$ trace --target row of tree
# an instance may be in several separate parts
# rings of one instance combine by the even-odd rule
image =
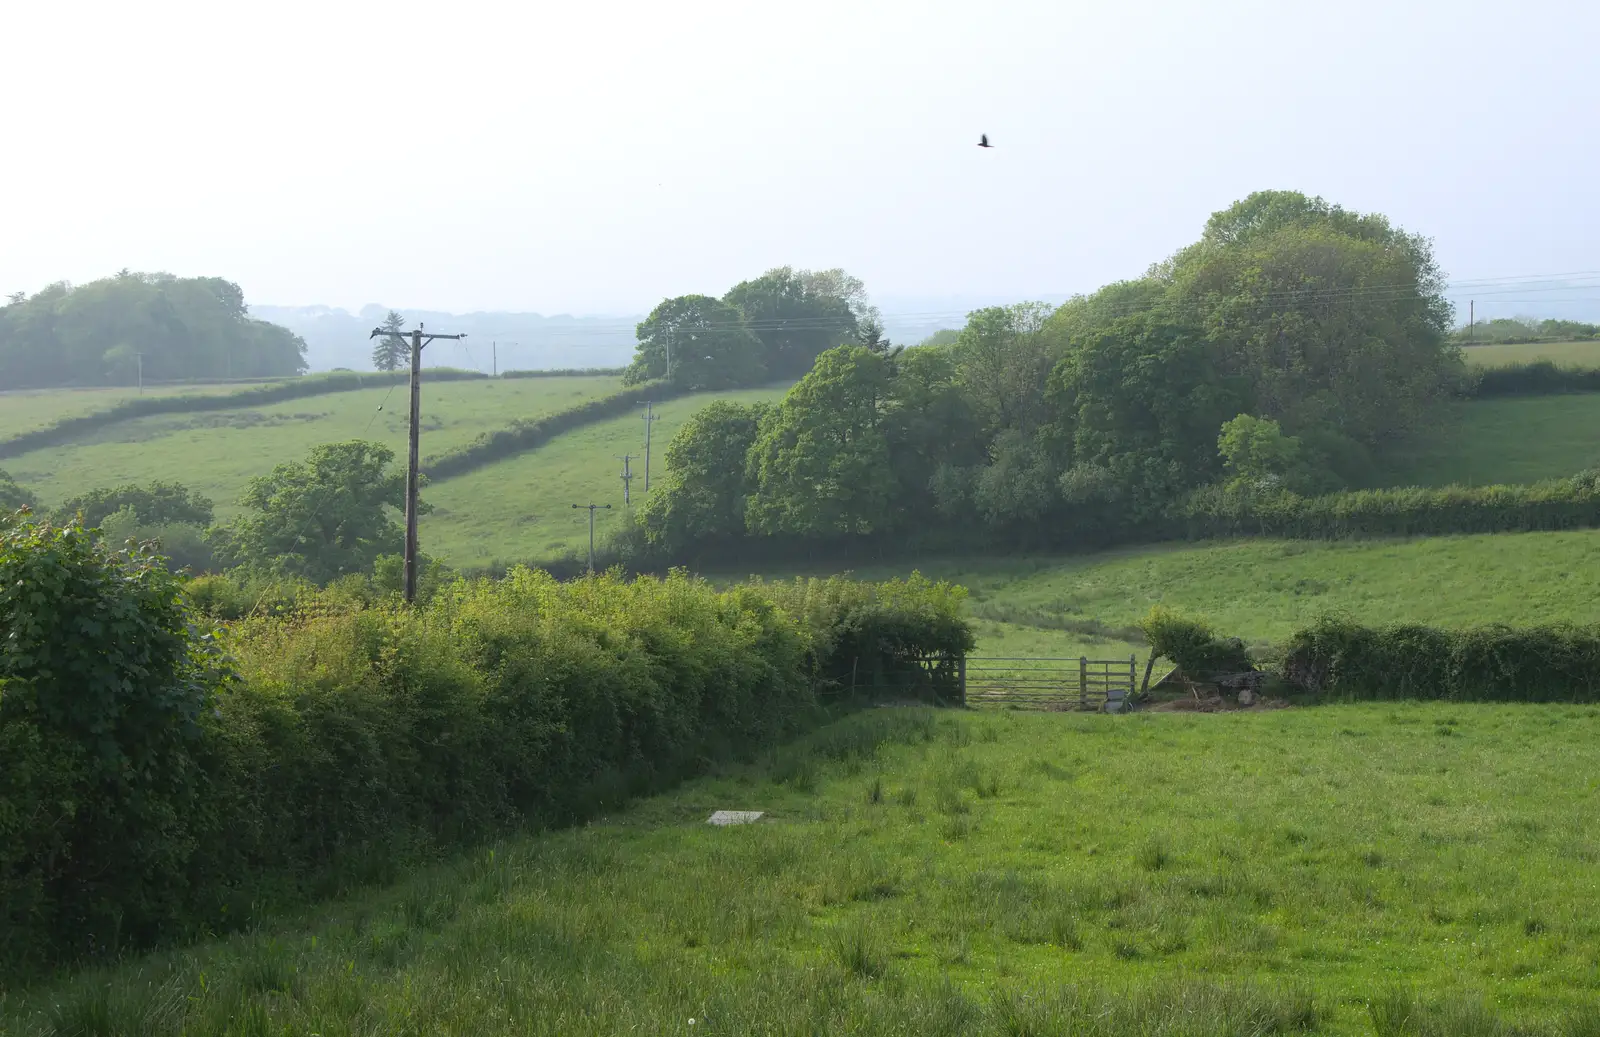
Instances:
[[[721,299],[701,294],[664,299],[636,329],[638,347],[624,378],[630,384],[661,379],[691,389],[723,389],[754,385],[773,380],[798,378],[810,369],[822,351],[841,343],[863,344],[878,349],[886,348],[880,316],[868,300],[863,283],[842,270],[808,271],[784,266],[732,287]]]
[[[239,286],[220,278],[180,278],[166,273],[144,274],[124,270],[115,276],[76,286],[60,281],[33,295],[14,293],[0,309],[0,389],[133,384],[142,377],[145,382],[291,376],[306,371],[305,342],[284,328],[251,318]]]
[[[1381,215],[1356,213],[1295,192],[1261,192],[1211,217],[1200,240],[1136,279],[1054,307],[1033,303],[975,311],[952,343],[889,351],[876,342],[828,349],[780,404],[771,407],[719,404],[696,415],[668,448],[668,478],[642,511],[645,536],[666,555],[700,540],[749,535],[833,537],[934,527],[1050,537],[1146,520],[1197,487],[1228,478],[1266,487],[1321,491],[1370,481],[1377,456],[1424,425],[1466,375],[1460,352],[1449,340],[1452,312],[1428,241],[1394,227]],[[664,374],[658,336],[641,324],[640,368]],[[729,325],[729,336],[770,334]],[[764,346],[763,356],[799,359]]]
[[[1506,344],[1590,340],[1600,337],[1600,325],[1572,320],[1524,317],[1520,318],[1498,318],[1461,327],[1453,331],[1453,340],[1461,345],[1484,344]]]

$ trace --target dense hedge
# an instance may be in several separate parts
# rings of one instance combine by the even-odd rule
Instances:
[[[101,411],[61,419],[49,425],[0,441],[0,458],[11,457],[31,451],[61,444],[75,437],[122,421],[162,414],[195,413],[255,407],[308,397],[404,383],[409,381],[409,371],[372,373],[334,373],[287,380],[233,393],[150,396],[134,397]],[[430,368],[423,371],[423,380],[432,382],[463,380],[488,379],[484,373],[443,368]]]
[[[562,583],[543,573],[519,569],[501,581],[456,582],[419,609],[335,592],[297,595],[281,615],[245,620],[209,639],[158,558],[110,554],[88,531],[0,520],[0,728],[0,966],[66,960],[247,922],[262,906],[332,892],[349,882],[387,878],[401,864],[510,826],[566,824],[633,794],[656,790],[716,759],[743,756],[817,720],[817,687],[841,670],[895,667],[924,648],[971,644],[954,589],[918,580],[875,588],[834,580],[812,594],[746,585],[720,592],[681,573],[629,581],[613,575]]]
[[[1282,664],[1285,677],[1304,688],[1337,699],[1439,699],[1461,701],[1600,702],[1600,629],[1571,626],[1518,629],[1495,627],[1451,631],[1413,625],[1374,629],[1331,618],[1293,636]]]
[[[660,402],[684,395],[686,391],[663,383],[650,383],[620,391],[541,418],[517,421],[504,428],[480,435],[471,443],[459,449],[427,459],[421,469],[431,479],[443,479],[458,476],[484,466],[540,447],[556,436],[581,426],[625,414],[648,401]]]
[[[1501,365],[1476,369],[1470,374],[1466,394],[1476,398],[1487,398],[1568,393],[1600,392],[1600,368],[1559,365],[1547,360],[1531,362]]]
[[[598,367],[592,368],[551,369],[539,370],[512,370],[500,372],[498,377],[504,379],[516,379],[568,377],[620,376],[626,371],[625,367]]]
[[[1173,535],[1194,540],[1260,535],[1299,539],[1337,539],[1363,537],[1464,534],[1561,530],[1600,527],[1600,473],[1590,472],[1569,478],[1524,485],[1501,485],[1480,487],[1402,488],[1346,492],[1308,498],[1291,493],[1253,494],[1212,487],[1197,492],[1175,510]]]

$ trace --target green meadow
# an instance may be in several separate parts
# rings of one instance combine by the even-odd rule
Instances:
[[[1578,341],[1554,343],[1499,344],[1464,347],[1463,351],[1468,363],[1477,366],[1490,366],[1546,360],[1559,364],[1586,367],[1600,366],[1600,340]]]
[[[257,930],[0,994],[0,1031],[9,1034],[266,1034],[1101,1035],[1592,1035],[1600,1032],[1600,839],[1590,822],[1600,790],[1600,711],[1591,707],[1370,704],[1215,715],[1151,713],[1120,716],[870,709],[803,740],[577,829],[513,839]],[[754,825],[718,828],[705,823],[713,809],[765,810]]]
[[[49,425],[61,419],[86,415],[141,396],[153,397],[203,395],[224,395],[268,383],[221,383],[146,387],[142,392],[133,387],[75,389],[16,390],[0,392],[0,440]]]
[[[1454,403],[1444,410],[1440,421],[1385,463],[1387,485],[1441,486],[1451,484],[1485,485],[1500,483],[1525,483],[1569,476],[1586,469],[1600,467],[1600,394],[1584,393],[1496,399]]]

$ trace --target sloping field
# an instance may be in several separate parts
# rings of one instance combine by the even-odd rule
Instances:
[[[1206,715],[935,714],[925,710],[868,710],[795,745],[571,831],[516,840],[251,933],[9,994],[0,1001],[0,1033],[268,1034],[683,1035],[1087,1035],[1091,1037],[1330,1034],[1576,1037],[1600,1024],[1600,888],[1592,879],[1600,841],[1591,822],[1600,754],[1600,709],[1571,707],[1380,704]],[[766,811],[754,825],[713,828],[705,819],[718,808]]]
[[[1600,467],[1600,392],[1495,399],[1454,403],[1445,410],[1442,422],[1388,461],[1388,485],[1442,486],[1454,483],[1473,485],[1528,482],[1569,476],[1588,468]]]
[[[221,520],[234,514],[234,503],[251,477],[268,473],[278,463],[302,459],[316,444],[360,438],[384,442],[403,461],[406,450],[407,387],[400,385],[309,397],[250,409],[145,417],[108,426],[70,444],[33,451],[4,461],[4,468],[51,504],[94,487],[159,479],[180,482],[213,498]],[[422,453],[425,458],[469,443],[477,436],[521,418],[539,417],[616,391],[621,381],[615,376],[424,383],[422,390]]]
[[[879,580],[918,567],[926,576],[956,581],[970,589],[969,610],[977,621],[980,654],[1116,658],[1137,654],[1142,667],[1147,651],[1132,628],[1153,604],[1165,604],[1209,619],[1220,634],[1259,644],[1278,641],[1324,614],[1345,612],[1369,624],[1414,622],[1453,627],[1491,624],[1600,623],[1600,530],[1429,538],[1398,541],[1317,542],[1254,540],[1214,544],[1155,546],[1080,557],[930,558],[883,568],[863,568],[858,575]]]
[[[644,499],[644,406],[636,414],[612,419],[565,433],[538,449],[426,487],[422,497],[436,509],[421,519],[419,534],[422,550],[454,566],[469,567],[587,555],[588,512],[572,509],[571,504],[612,504],[611,512],[597,511],[595,527],[597,545],[619,525],[624,509],[621,454],[633,454],[631,496],[635,507]],[[652,435],[652,481],[664,472],[666,449],[673,435],[693,413],[715,399],[737,402],[776,401],[787,391],[787,384],[760,389],[686,396],[659,404]]]
[[[255,383],[238,383],[162,386],[147,386],[141,394],[137,388],[96,388],[74,389],[20,390],[0,392],[0,439],[41,428],[63,418],[76,417],[103,410],[127,400],[141,397],[207,395],[224,395],[272,382],[266,381]]]
[[[1502,344],[1465,347],[1463,351],[1468,363],[1475,366],[1487,366],[1548,360],[1558,364],[1585,367],[1600,367],[1600,339],[1559,343]]]

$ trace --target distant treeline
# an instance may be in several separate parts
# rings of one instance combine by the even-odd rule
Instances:
[[[595,368],[581,368],[538,370],[511,370],[500,372],[498,377],[504,379],[518,379],[564,377],[622,376],[627,368],[619,367],[597,367]]]
[[[1539,320],[1527,318],[1499,318],[1458,328],[1452,334],[1452,340],[1459,345],[1513,344],[1591,340],[1600,335],[1600,325],[1576,321],[1552,319]]]
[[[33,450],[59,445],[81,435],[122,421],[162,414],[195,413],[255,407],[308,397],[404,383],[409,380],[409,372],[350,373],[317,374],[230,393],[185,395],[143,396],[125,400],[101,411],[61,419],[49,425],[0,441],[0,458],[13,457]],[[487,379],[484,373],[443,368],[426,368],[422,374],[423,380],[436,382]]]
[[[31,296],[15,293],[0,310],[0,389],[76,386],[133,385],[141,378],[153,381],[282,377],[305,371],[305,343],[287,329],[250,317],[239,285],[219,278],[179,278],[169,274],[124,272],[79,286],[58,282]]]

